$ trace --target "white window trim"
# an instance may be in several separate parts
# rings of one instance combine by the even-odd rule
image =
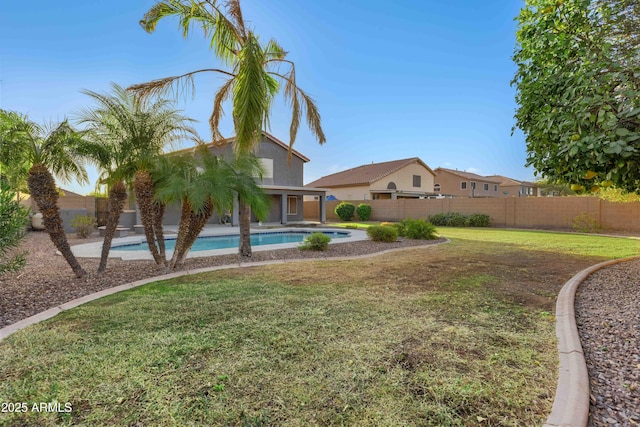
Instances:
[[[292,216],[298,215],[297,210],[297,206],[298,208],[297,197],[295,196],[287,196],[287,215]],[[295,209],[295,211],[291,211],[291,207],[292,207],[291,201],[293,198],[296,202],[292,205]]]

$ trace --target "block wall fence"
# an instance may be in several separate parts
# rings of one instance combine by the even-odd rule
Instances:
[[[439,213],[456,212],[465,214],[480,213],[489,215],[491,219],[491,226],[498,227],[558,229],[571,229],[575,217],[585,213],[599,223],[603,230],[640,232],[640,202],[628,203],[616,203],[603,200],[596,197],[516,197],[512,198],[458,198],[436,199],[362,200],[350,200],[355,205],[362,203],[369,204],[372,208],[371,221],[396,221],[406,218],[425,218],[430,215]],[[319,206],[318,201],[306,201],[304,207],[305,219],[317,221]],[[326,221],[338,221],[334,211],[339,201],[327,201]]]

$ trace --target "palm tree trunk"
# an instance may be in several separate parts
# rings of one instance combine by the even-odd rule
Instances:
[[[166,207],[165,203],[158,202],[154,202],[154,217],[153,226],[155,238],[156,242],[158,246],[160,258],[164,260],[166,266],[166,250],[163,229],[163,220]]]
[[[169,269],[172,270],[174,269],[178,259],[180,253],[184,244],[186,236],[188,235],[191,224],[191,213],[192,211],[190,202],[186,198],[182,201],[180,221],[177,238],[176,238],[173,255],[169,263]]]
[[[144,170],[140,170],[135,173],[134,182],[134,188],[135,194],[140,211],[141,221],[144,228],[146,240],[152,255],[157,265],[166,265],[166,260],[161,257],[155,241],[154,227],[153,190],[153,181],[148,171]]]
[[[43,222],[51,240],[70,266],[78,278],[82,277],[86,275],[86,271],[81,267],[71,250],[65,234],[59,208],[57,205],[58,194],[53,177],[44,165],[39,163],[33,165],[29,171],[27,181],[30,193],[43,216]]]
[[[239,220],[239,230],[240,234],[239,253],[241,257],[251,257],[252,253],[250,235],[250,227],[251,211],[250,207],[247,203],[240,199],[238,204]]]
[[[187,254],[207,222],[213,214],[214,209],[212,200],[208,200],[200,213],[196,213],[190,210],[189,215],[189,226],[179,249],[176,247],[170,268],[172,270],[178,268],[183,264]]]
[[[120,216],[123,210],[127,195],[126,188],[124,182],[121,180],[114,183],[109,192],[109,199],[108,203],[109,209],[109,213],[107,219],[103,244],[100,263],[97,272],[100,273],[106,269],[107,261],[111,246],[119,221]]]

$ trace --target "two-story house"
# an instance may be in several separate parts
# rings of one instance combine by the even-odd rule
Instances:
[[[500,188],[501,181],[493,178],[481,176],[473,173],[443,168],[440,167],[435,169],[436,177],[434,188],[434,192],[444,195],[458,197],[500,197]]]
[[[290,161],[288,159],[288,145],[264,131],[261,140],[254,153],[261,161],[264,171],[260,185],[271,200],[271,209],[268,217],[264,222],[275,222],[283,224],[290,222],[304,220],[303,196],[312,196],[319,204],[319,222],[326,222],[325,195],[325,190],[316,188],[303,186],[304,164],[310,160],[294,149]],[[233,137],[206,145],[214,155],[226,158],[233,158]],[[177,224],[179,219],[179,210],[173,209],[168,209],[164,219],[167,224]],[[231,223],[235,225],[238,221],[237,208],[231,212]],[[219,219],[216,213],[208,223],[218,223]],[[194,147],[178,151],[183,153],[195,150]],[[252,221],[258,221],[254,217]]]
[[[329,190],[330,197],[340,200],[366,200],[412,198],[423,198],[434,194],[433,190],[435,174],[424,162],[417,157],[405,159],[364,165],[326,176],[307,184],[306,188],[325,188]]]
[[[500,197],[535,197],[539,196],[539,190],[536,184],[528,181],[521,181],[499,175],[486,176],[487,177],[501,182],[499,186],[500,192]]]

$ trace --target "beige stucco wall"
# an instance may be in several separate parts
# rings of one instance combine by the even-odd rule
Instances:
[[[422,192],[433,192],[434,176],[430,171],[418,163],[417,162],[406,166],[400,170],[393,173],[371,184],[371,190],[387,190],[387,187],[390,182],[394,182],[398,191],[411,192],[415,191]],[[413,187],[413,175],[417,175],[421,176],[421,187]]]
[[[326,192],[327,196],[331,195],[335,196],[339,200],[357,200],[370,199],[369,188],[368,186],[355,186],[351,187],[341,187],[331,188]]]

